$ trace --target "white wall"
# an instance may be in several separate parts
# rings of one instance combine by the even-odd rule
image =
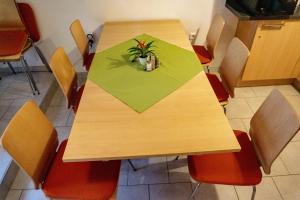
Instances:
[[[76,47],[69,31],[69,25],[74,19],[79,18],[87,32],[91,32],[98,28],[104,21],[129,20],[162,19],[179,18],[182,22],[187,33],[194,32],[200,27],[200,33],[197,42],[202,43],[204,42],[212,17],[214,6],[214,0],[18,0],[21,2],[27,2],[31,4],[36,14],[41,34],[43,39],[51,39],[56,46],[63,46],[67,52],[71,52]]]

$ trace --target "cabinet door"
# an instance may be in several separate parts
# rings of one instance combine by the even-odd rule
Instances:
[[[257,29],[249,58],[245,68],[242,81],[259,80],[286,79],[292,78],[296,78],[299,74],[299,70],[296,64],[300,56],[300,21],[283,21],[274,20],[270,21],[260,21]]]

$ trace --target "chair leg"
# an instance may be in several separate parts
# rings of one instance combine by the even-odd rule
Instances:
[[[254,200],[256,193],[256,186],[253,186],[253,190],[251,200]]]
[[[35,50],[39,56],[41,60],[46,67],[49,72],[53,72],[52,71],[47,61],[39,47],[34,44],[33,45],[33,46]]]
[[[211,73],[210,72],[209,66],[206,66],[207,73]]]
[[[222,105],[225,116],[226,114],[226,105]]]
[[[133,170],[133,171],[137,171],[137,170],[130,159],[126,160],[128,161],[130,165]]]
[[[196,187],[193,191],[190,197],[189,196],[189,200],[192,200],[193,198],[200,186],[200,183],[198,183]]]
[[[39,96],[40,93],[38,89],[35,81],[32,75],[27,62],[22,55],[21,60],[22,64],[25,69],[26,74],[29,79],[30,84],[32,87],[31,86],[34,96],[35,94],[36,91]]]
[[[8,65],[13,74],[16,74],[16,72],[10,62],[7,62]]]
[[[21,58],[21,62],[23,66],[23,69],[25,73],[29,83],[30,87],[32,91],[33,95],[35,95],[35,93],[32,83],[31,79],[28,73],[27,72],[26,68],[25,67],[22,59]]]

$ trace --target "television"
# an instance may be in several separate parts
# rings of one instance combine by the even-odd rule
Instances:
[[[254,16],[258,16],[283,15],[292,15],[294,12],[296,8],[298,0],[237,0],[240,5],[251,15]]]

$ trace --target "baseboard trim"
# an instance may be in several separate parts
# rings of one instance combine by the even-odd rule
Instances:
[[[295,79],[277,79],[279,80],[275,79],[277,80],[265,80],[245,81],[241,81],[238,83],[238,87],[256,86],[262,86],[275,85],[279,85],[292,84],[293,83]]]
[[[295,79],[293,83],[293,85],[300,93],[300,80],[296,79]]]

